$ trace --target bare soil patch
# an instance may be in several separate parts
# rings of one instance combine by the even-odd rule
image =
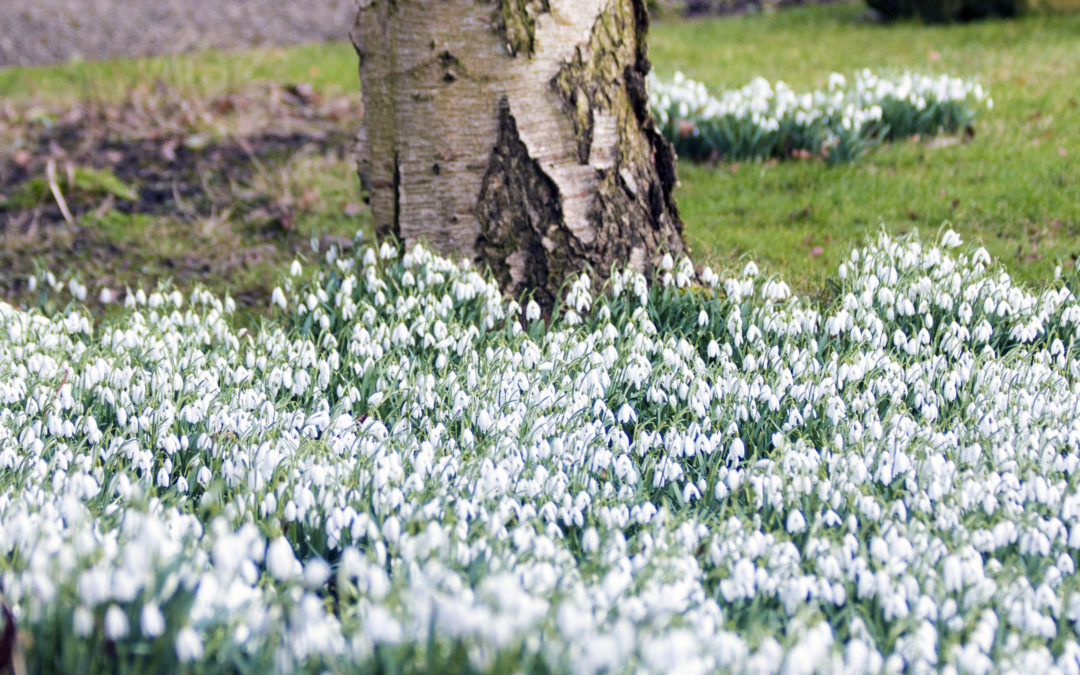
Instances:
[[[181,99],[159,88],[134,92],[121,104],[84,103],[62,109],[29,106],[0,108],[0,271],[0,295],[15,301],[23,295],[37,263],[56,269],[74,269],[95,286],[114,288],[171,277],[181,286],[196,281],[231,289],[239,301],[260,304],[269,291],[267,275],[306,246],[314,230],[298,225],[326,213],[332,230],[323,234],[345,247],[352,242],[345,234],[361,224],[365,216],[357,186],[352,185],[352,130],[363,116],[358,97],[325,98],[307,86],[254,83],[235,93],[205,100]],[[343,216],[357,222],[341,228]],[[317,173],[328,172],[325,182]]]

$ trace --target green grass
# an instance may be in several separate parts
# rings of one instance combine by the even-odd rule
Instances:
[[[12,100],[31,99],[54,102],[84,99],[118,100],[131,90],[160,83],[182,95],[215,95],[231,91],[243,84],[255,80],[275,80],[286,83],[303,82],[328,95],[359,92],[359,79],[356,53],[349,44],[330,42],[283,48],[260,48],[242,51],[207,50],[195,54],[138,59],[124,58],[93,62],[76,62],[51,66],[0,68],[0,98]]]
[[[913,141],[880,148],[854,165],[829,168],[819,161],[709,166],[681,163],[679,201],[691,244],[698,258],[725,261],[747,253],[804,287],[815,287],[835,266],[845,249],[882,225],[894,233],[916,228],[933,233],[947,220],[968,240],[982,243],[1020,278],[1037,283],[1052,276],[1054,266],[1080,254],[1080,73],[1076,36],[1080,34],[1080,13],[1030,16],[1022,19],[933,28],[912,22],[885,26],[863,21],[863,5],[853,4],[795,9],[766,15],[657,24],[651,34],[651,54],[659,75],[669,78],[677,69],[713,88],[740,86],[756,76],[787,81],[800,90],[823,86],[832,71],[849,73],[856,68],[912,70],[977,78],[991,91],[996,106],[979,119],[973,141],[944,147]]]
[[[748,254],[806,291],[820,285],[848,247],[882,226],[894,233],[916,228],[933,233],[947,221],[968,240],[981,243],[1008,265],[1015,277],[1036,283],[1049,278],[1058,263],[1071,267],[1080,247],[1080,73],[1076,36],[1080,34],[1080,13],[1029,16],[1022,19],[933,28],[912,22],[884,26],[865,21],[862,4],[839,4],[740,17],[656,23],[651,34],[651,56],[662,78],[680,70],[713,88],[743,85],[755,76],[784,80],[801,90],[825,85],[829,72],[864,68],[944,72],[980,80],[991,92],[996,105],[978,120],[974,140],[951,145],[913,141],[882,147],[852,166],[828,167],[819,161],[708,166],[682,163],[678,199],[696,258],[721,265]],[[326,94],[355,94],[359,88],[355,53],[346,42],[278,49],[258,49],[235,53],[212,51],[192,55],[0,70],[0,96],[10,101],[31,100],[46,104],[79,99],[116,99],[128,91],[160,82],[179,92],[205,96],[229,91],[254,78],[309,83]],[[352,170],[344,160],[323,175],[307,173],[290,181],[325,198],[298,223],[304,231],[318,229],[312,218],[330,218],[341,204],[357,202],[355,181],[342,178]],[[345,216],[328,225],[334,232],[356,220]]]
[[[70,174],[63,172],[56,179],[57,187],[61,189],[63,194],[70,195],[75,192],[97,197],[111,196],[117,199],[131,201],[137,199],[137,193],[113,174],[111,171],[80,167],[74,167]],[[7,200],[11,203],[22,206],[32,206],[50,197],[50,186],[46,177],[38,177],[23,183],[17,191]]]

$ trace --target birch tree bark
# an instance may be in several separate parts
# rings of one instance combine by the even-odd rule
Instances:
[[[676,179],[674,155],[650,116],[646,86],[649,65],[645,40],[649,19],[644,0],[361,0],[352,38],[359,56],[364,100],[366,140],[360,162],[361,178],[369,192],[377,231],[410,245],[422,241],[443,255],[463,256],[491,269],[505,290],[515,295],[530,289],[541,304],[551,307],[566,275],[590,267],[596,277],[605,278],[613,263],[630,264],[649,274],[658,250],[683,251],[682,226],[672,194]]]

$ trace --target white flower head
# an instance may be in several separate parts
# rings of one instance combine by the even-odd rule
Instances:
[[[155,638],[163,634],[165,627],[165,619],[160,609],[156,604],[148,603],[142,607],[140,614],[140,627],[143,634],[148,637]]]
[[[104,620],[104,631],[107,638],[111,640],[118,640],[126,636],[129,629],[129,622],[126,613],[122,610],[117,605],[113,604],[108,607],[105,613]]]
[[[284,536],[280,536],[269,545],[266,555],[267,568],[271,575],[279,580],[284,581],[297,577],[301,571],[301,566],[294,554],[291,544]]]
[[[189,626],[184,626],[177,634],[175,641],[175,650],[177,657],[180,661],[185,663],[197,661],[203,657],[204,647],[201,637]]]

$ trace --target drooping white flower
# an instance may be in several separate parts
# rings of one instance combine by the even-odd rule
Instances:
[[[129,629],[129,623],[126,613],[114,604],[108,607],[104,616],[104,631],[107,638],[114,641],[122,638],[126,636]]]
[[[287,310],[287,301],[284,293],[280,287],[275,287],[272,292],[271,297],[271,305],[280,307],[283,310]]]
[[[795,534],[803,532],[806,529],[807,523],[802,513],[799,509],[795,509],[789,512],[786,522],[786,529],[788,533]]]
[[[285,537],[281,536],[270,543],[266,553],[266,559],[267,569],[276,579],[284,581],[297,577],[301,571],[301,566],[294,553],[291,545]]]
[[[202,658],[204,651],[204,646],[201,637],[189,626],[185,626],[176,634],[175,645],[175,650],[177,657],[180,661],[185,663],[197,661]]]
[[[80,637],[87,637],[94,631],[94,615],[86,606],[80,605],[75,608],[73,615],[73,625],[75,634]]]
[[[534,300],[530,299],[526,306],[526,319],[529,321],[533,321],[538,320],[541,316],[541,310],[539,304]]]
[[[152,638],[156,638],[163,634],[165,627],[165,618],[157,604],[149,603],[142,606],[140,613],[140,627],[143,635]]]

